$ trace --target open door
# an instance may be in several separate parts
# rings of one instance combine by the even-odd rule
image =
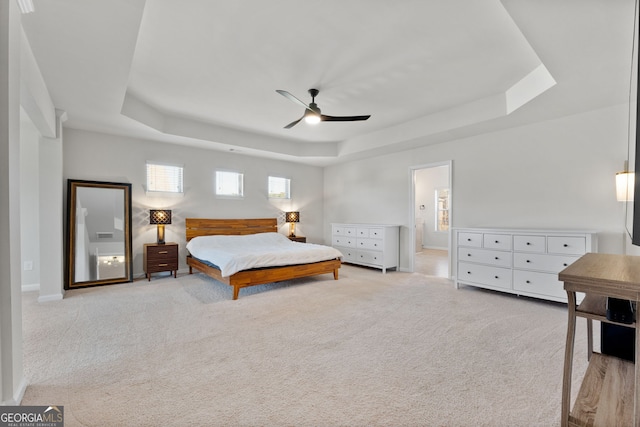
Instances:
[[[410,209],[412,214],[411,223],[415,225],[413,232],[413,245],[415,252],[412,261],[412,271],[428,275],[443,277],[450,277],[450,232],[452,213],[451,197],[452,193],[451,182],[451,161],[411,167],[412,196]]]

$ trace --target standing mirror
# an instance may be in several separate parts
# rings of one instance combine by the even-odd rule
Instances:
[[[133,281],[131,245],[132,238],[131,227],[131,184],[77,180],[70,180],[68,181],[67,226],[67,259],[65,279],[65,289],[128,282]]]

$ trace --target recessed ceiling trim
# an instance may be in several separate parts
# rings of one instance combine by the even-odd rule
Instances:
[[[541,64],[530,73],[506,91],[506,106],[507,114],[511,113],[552,87],[557,83],[544,65],[545,64]]]
[[[179,117],[161,112],[131,93],[127,91],[122,105],[121,114],[152,128],[164,134],[190,138],[217,143],[230,144],[236,146],[265,152],[302,157],[336,157],[338,151],[337,142],[304,142],[274,137],[207,123],[194,119]]]
[[[346,140],[341,145],[340,156],[374,148],[385,145],[392,141],[396,144],[422,137],[438,134],[465,126],[505,116],[506,112],[505,94],[501,93],[416,119],[376,132]]]
[[[26,14],[31,13],[35,11],[34,5],[32,0],[17,0],[18,4],[19,7],[22,14]]]

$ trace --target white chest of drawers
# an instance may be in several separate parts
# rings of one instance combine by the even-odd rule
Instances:
[[[398,268],[399,260],[399,225],[372,224],[332,223],[332,246],[341,251],[343,255],[342,262],[357,264],[381,269],[384,274],[388,268]]]
[[[558,279],[558,273],[586,253],[597,252],[597,234],[591,231],[506,229],[462,228],[453,228],[452,256],[454,265],[454,278],[457,289],[460,284],[480,287],[560,302],[567,302],[567,296],[562,283]]]

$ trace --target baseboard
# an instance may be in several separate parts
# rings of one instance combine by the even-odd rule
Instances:
[[[63,299],[63,295],[64,294],[60,293],[59,294],[47,295],[38,297],[38,302],[40,303],[54,301],[58,301]]]
[[[20,405],[25,393],[28,384],[26,378],[23,378],[20,383],[19,387],[16,391],[12,400],[0,402],[0,406],[16,406]]]
[[[448,247],[444,247],[430,246],[424,246],[423,244],[422,248],[425,249],[443,250],[447,251],[448,249]]]
[[[22,285],[22,289],[21,287],[22,292],[40,291],[40,284],[30,284],[28,285]]]

